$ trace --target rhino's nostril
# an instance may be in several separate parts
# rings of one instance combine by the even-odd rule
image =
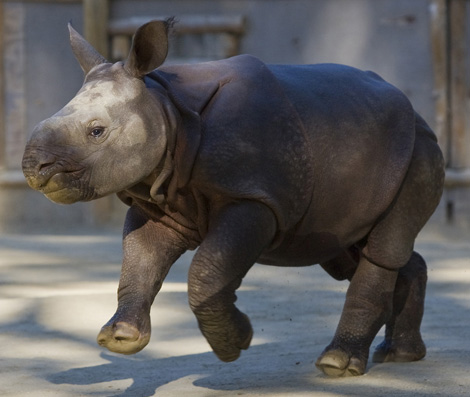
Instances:
[[[45,162],[40,164],[39,163],[38,172],[42,174],[43,174],[54,165],[54,162]]]
[[[97,338],[98,345],[105,346],[108,341],[109,337],[109,336],[102,333],[100,333]]]

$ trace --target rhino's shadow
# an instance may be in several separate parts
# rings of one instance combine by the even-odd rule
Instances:
[[[131,379],[132,383],[127,389],[122,392],[116,392],[115,396],[152,396],[159,387],[186,376],[190,374],[187,368],[189,362],[198,363],[199,365],[209,361],[209,353],[167,358],[146,360],[145,361],[125,356],[119,356],[102,352],[101,357],[109,362],[100,365],[85,367],[75,368],[49,375],[47,380],[55,384],[90,385],[105,382],[117,381]],[[204,373],[208,370],[204,368]]]
[[[268,343],[261,345],[253,346],[234,363],[224,363],[219,361],[212,352],[156,359],[142,356],[138,358],[105,353],[100,354],[102,358],[109,362],[100,365],[77,368],[51,374],[46,378],[50,382],[56,384],[89,385],[105,382],[117,381],[131,379],[133,383],[125,390],[111,395],[118,396],[153,396],[160,387],[183,378],[191,376],[190,380],[195,386],[214,390],[229,391],[252,389],[288,389],[290,384],[298,389],[304,383],[305,390],[310,390],[311,384],[307,379],[307,374],[311,376],[314,369],[313,362],[310,357],[304,357],[308,362],[294,361],[299,359],[298,355],[287,360],[293,362],[288,367],[283,369],[283,376],[279,378],[279,367],[286,364],[286,358],[284,354],[280,354],[277,359],[279,365],[272,360],[268,367],[263,353],[267,348],[277,350],[278,343]],[[290,372],[288,385],[286,383],[286,371]]]

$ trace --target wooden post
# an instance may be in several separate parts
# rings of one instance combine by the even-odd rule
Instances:
[[[466,21],[470,0],[432,0],[431,7],[431,39],[433,58],[435,91],[436,97],[436,131],[446,159],[446,187],[440,208],[448,222],[454,226],[470,229],[470,120],[468,100],[470,89],[470,80],[466,71],[468,60],[468,46],[466,40]]]
[[[450,110],[449,101],[449,91],[448,87],[449,81],[448,52],[449,54],[448,41],[448,35],[449,31],[448,20],[448,0],[433,0],[430,7],[431,21],[431,43],[433,63],[434,86],[435,110],[436,114],[435,121],[435,130],[439,144],[442,150],[447,164],[450,156],[449,134],[450,128],[450,119],[449,114]]]
[[[109,54],[108,28],[109,10],[109,0],[83,0],[84,30],[84,36],[88,42],[92,44],[98,52],[106,58],[108,58]]]
[[[4,23],[3,2],[0,2],[0,172],[5,164],[5,139],[4,116],[4,69],[3,71],[4,65],[3,53],[4,47],[4,33],[3,31],[4,27]]]
[[[450,62],[450,81],[449,85],[450,93],[451,117],[450,130],[450,142],[451,146],[450,155],[450,166],[455,169],[464,169],[470,166],[470,140],[465,136],[470,133],[470,129],[467,120],[467,92],[469,85],[466,76],[466,17],[467,1],[457,0],[450,0],[449,20],[450,24],[449,30]]]
[[[3,36],[3,84],[4,120],[2,120],[4,132],[4,165],[7,170],[14,170],[20,167],[22,157],[27,138],[26,129],[26,83],[25,72],[26,64],[25,41],[25,5],[21,2],[13,2],[9,3],[4,3]]]

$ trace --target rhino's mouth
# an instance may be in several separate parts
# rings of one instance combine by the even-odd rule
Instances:
[[[52,175],[45,185],[44,185],[38,189],[40,191],[49,199],[57,203],[66,204],[71,204],[80,201],[89,201],[97,198],[97,194],[85,181],[83,177],[85,173],[83,169],[78,171],[64,171],[58,172]]]
[[[78,184],[73,172],[57,172],[50,177],[45,184],[38,187],[38,190],[42,193],[49,199],[57,203],[66,204],[71,204],[84,199],[84,193]]]
[[[88,187],[84,177],[85,173],[85,169],[73,170],[67,170],[57,165],[53,165],[37,172],[24,170],[26,179],[30,187],[44,194],[49,200],[62,204],[70,204],[79,201],[87,201],[92,200],[95,196],[94,190]]]
[[[69,176],[70,172],[59,171],[54,173],[44,182],[39,185],[37,190],[41,191],[45,195],[51,194],[55,192],[69,188],[69,182],[70,177]]]

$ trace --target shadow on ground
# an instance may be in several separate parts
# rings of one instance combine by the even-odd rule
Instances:
[[[186,276],[191,254],[184,256],[174,266],[152,309],[152,339],[144,351],[134,356],[121,356],[101,350],[95,343],[96,333],[114,312],[120,267],[120,238],[118,234],[84,235],[70,236],[0,236],[0,389],[1,396],[35,395],[68,396],[219,396],[223,395],[268,396],[401,396],[468,395],[470,380],[468,376],[470,324],[468,292],[470,283],[470,246],[467,240],[450,240],[434,235],[426,236],[416,245],[429,264],[429,279],[426,308],[422,329],[428,349],[428,356],[420,362],[403,364],[369,364],[367,375],[357,378],[327,379],[315,367],[314,362],[333,335],[343,305],[347,284],[334,281],[323,273],[319,267],[282,269],[256,265],[248,275],[238,295],[238,306],[250,316],[255,332],[254,345],[235,362],[226,364],[218,361],[199,332],[194,318],[187,305]],[[374,347],[382,340],[380,335],[374,342]]]

